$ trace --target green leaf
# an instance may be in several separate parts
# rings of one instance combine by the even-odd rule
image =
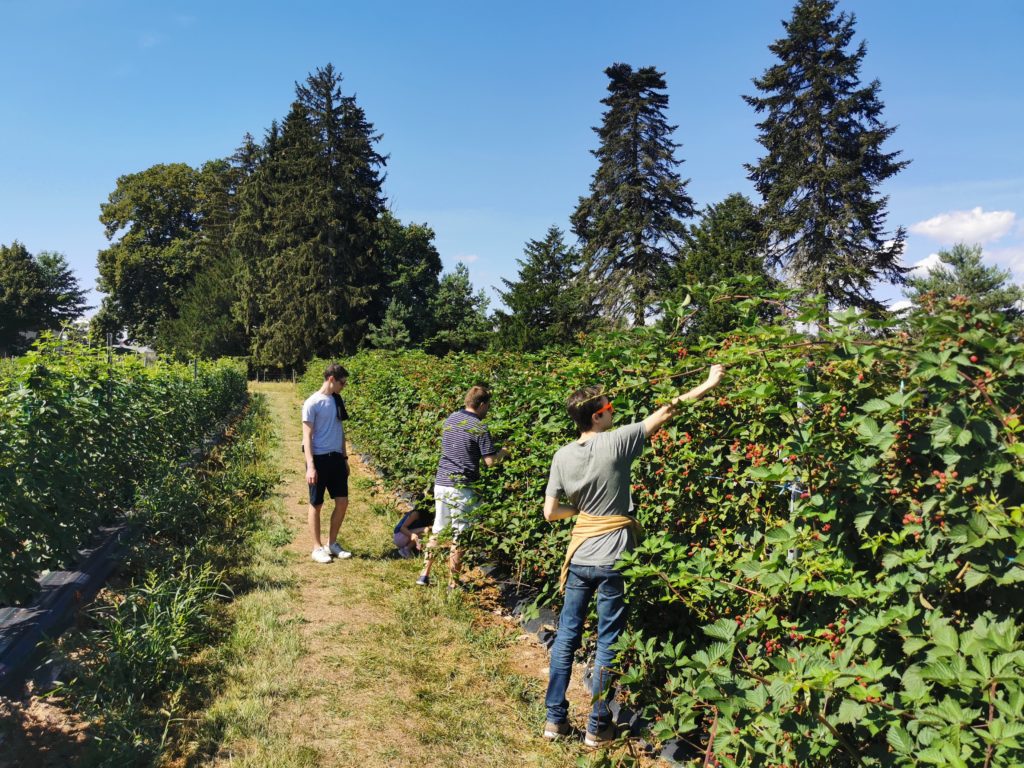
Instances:
[[[886,739],[888,743],[896,753],[905,756],[910,756],[915,747],[915,743],[910,734],[901,727],[897,725],[892,725],[887,732]]]

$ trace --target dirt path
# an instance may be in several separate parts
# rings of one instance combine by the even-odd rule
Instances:
[[[414,586],[419,563],[395,558],[390,532],[399,514],[392,499],[357,459],[353,459],[349,511],[338,539],[355,556],[325,565],[310,560],[298,416],[300,402],[293,385],[260,384],[257,389],[267,396],[281,439],[277,453],[284,478],[278,499],[292,541],[265,565],[266,586],[237,600],[238,622],[230,646],[227,684],[208,712],[197,750],[185,763],[224,766],[460,766],[575,766],[579,745],[549,745],[537,736],[543,721],[541,701],[546,652],[520,634],[514,626],[471,604],[470,598],[433,586],[425,589]]]

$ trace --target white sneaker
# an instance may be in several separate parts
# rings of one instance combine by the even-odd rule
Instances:
[[[322,546],[312,549],[311,558],[318,563],[330,563],[332,558],[330,553],[327,548]]]
[[[329,554],[340,559],[347,559],[352,557],[352,553],[343,549],[337,542],[331,542],[327,549]]]

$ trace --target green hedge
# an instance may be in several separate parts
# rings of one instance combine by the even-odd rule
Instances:
[[[482,476],[480,516],[467,541],[473,557],[498,562],[551,602],[570,524],[544,523],[541,512],[548,465],[555,450],[574,436],[562,403],[575,387],[601,382],[613,393],[617,424],[640,418],[666,399],[699,383],[712,361],[728,365],[728,379],[713,395],[688,407],[672,425],[655,436],[636,468],[634,494],[648,538],[622,565],[629,583],[632,623],[620,645],[620,662],[631,703],[654,721],[657,737],[685,737],[725,766],[951,765],[1015,766],[1024,762],[1022,605],[1021,523],[1024,518],[1024,447],[1019,413],[1024,396],[1024,351],[1019,332],[996,313],[975,313],[963,298],[919,312],[895,329],[848,312],[832,317],[827,330],[814,337],[793,330],[822,318],[821,306],[787,308],[777,299],[701,298],[734,301],[746,323],[728,338],[683,348],[675,335],[657,328],[586,340],[572,353],[433,358],[417,353],[365,353],[343,362],[352,373],[348,391],[350,437],[395,481],[417,494],[429,486],[436,465],[440,422],[475,380],[489,381],[496,392],[489,421],[495,438],[512,450],[512,460]],[[320,365],[313,365],[305,388],[318,386]],[[676,310],[682,325],[690,308]]]
[[[200,446],[202,438],[247,400],[245,370],[236,364],[202,363],[195,367],[164,363],[146,368],[136,357],[115,357],[108,363],[107,353],[72,343],[43,339],[0,378],[0,574],[0,604],[13,605],[31,595],[39,572],[69,566],[78,550],[94,536],[98,527],[129,510],[135,489],[153,473],[163,471],[168,460],[182,458]]]

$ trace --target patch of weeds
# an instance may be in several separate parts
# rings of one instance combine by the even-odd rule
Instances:
[[[371,501],[369,505],[370,512],[377,516],[389,519],[394,519],[396,523],[401,516],[396,502],[392,499],[387,499],[380,501]]]
[[[353,489],[360,491],[372,491],[376,486],[376,482],[371,477],[364,475],[354,475],[350,477],[350,483]]]

